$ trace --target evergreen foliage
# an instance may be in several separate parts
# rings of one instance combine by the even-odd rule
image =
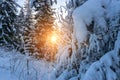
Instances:
[[[9,49],[12,45],[12,48],[16,46],[16,41],[17,41],[15,37],[16,30],[14,24],[16,16],[16,11],[17,13],[16,6],[16,5],[13,0],[4,0],[0,2],[0,45],[3,46],[9,46]]]
[[[54,30],[53,26],[54,24],[53,9],[51,8],[52,2],[50,1],[49,3],[49,0],[48,1],[46,0],[35,0],[33,3],[33,5],[35,9],[35,10],[37,13],[35,16],[36,22],[33,36],[35,48],[36,48],[35,52],[36,52],[35,56],[39,58],[44,58],[48,60],[52,60],[54,59],[54,55],[52,54],[56,53],[56,49],[55,51],[49,50],[53,48],[53,47],[49,45],[51,44],[47,42],[50,42],[46,40],[50,40],[48,38],[53,31]]]

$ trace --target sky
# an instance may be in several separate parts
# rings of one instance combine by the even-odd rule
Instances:
[[[57,8],[58,7],[66,5],[65,4],[65,0],[57,0],[57,6],[56,4],[52,5]],[[16,0],[19,5],[22,6],[24,5],[25,0]]]

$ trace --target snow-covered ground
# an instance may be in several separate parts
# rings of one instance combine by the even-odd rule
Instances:
[[[10,56],[6,56],[10,53],[8,52],[7,52],[2,49],[0,49],[0,80],[18,80],[18,78],[11,72],[10,65]]]
[[[54,69],[54,65],[51,63],[49,63],[43,60],[37,60],[31,57],[26,57],[25,55],[19,54],[21,53],[14,51],[16,50],[11,51],[7,51],[2,48],[0,48],[0,80],[49,80],[49,79],[51,75],[51,73]]]
[[[0,67],[0,80],[18,80],[18,79],[14,74],[10,74],[12,73],[8,70]]]

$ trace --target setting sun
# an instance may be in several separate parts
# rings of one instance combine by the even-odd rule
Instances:
[[[54,43],[57,41],[57,38],[54,34],[51,38],[51,42]]]

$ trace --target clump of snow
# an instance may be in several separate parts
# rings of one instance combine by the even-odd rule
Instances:
[[[120,56],[116,55],[120,53],[118,52],[120,51],[116,52],[118,50],[120,50],[120,43],[119,45],[120,41],[120,31],[118,34],[117,40],[115,45],[115,49],[107,53],[98,61],[93,63],[88,70],[85,75],[83,79],[81,80],[99,80],[97,79],[102,80],[119,80],[120,78],[119,76],[120,72],[120,62],[119,64],[120,60]]]
[[[87,27],[89,27],[89,25],[93,22],[91,21],[95,21],[97,24],[96,28],[97,27],[101,27],[103,30],[107,30],[106,27],[106,22],[104,17],[105,11],[103,7],[102,8],[101,0],[96,0],[98,1],[94,0],[88,0],[88,1],[84,3],[84,4],[79,7],[75,9],[72,16],[73,16],[74,27],[73,30],[77,40],[78,44],[78,46],[81,42],[85,41],[88,33]]]
[[[107,17],[110,21],[110,29],[112,29],[116,27],[118,28],[119,24],[119,20],[120,16],[119,18],[120,12],[120,7],[119,9],[120,1],[116,0],[111,0],[111,3],[109,3],[109,8],[108,6],[106,13],[107,11]]]

